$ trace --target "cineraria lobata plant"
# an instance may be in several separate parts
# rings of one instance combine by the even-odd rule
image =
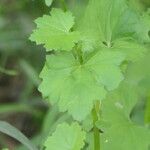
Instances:
[[[131,111],[138,102],[136,85],[137,87],[137,81],[130,82],[130,76],[127,76],[128,65],[140,61],[148,51],[145,43],[149,43],[150,41],[148,33],[150,29],[149,15],[145,13],[141,16],[129,6],[127,0],[90,0],[84,12],[83,17],[76,17],[68,10],[64,10],[56,8],[52,8],[50,14],[39,18],[36,21],[37,27],[33,32],[30,38],[31,41],[34,41],[38,44],[43,44],[47,52],[52,52],[51,54],[47,54],[45,65],[40,75],[42,81],[39,87],[39,89],[45,99],[54,105],[55,103],[58,107],[60,112],[67,112],[72,118],[71,123],[64,122],[56,127],[56,131],[48,137],[44,145],[47,150],[127,150],[147,150],[150,143],[150,132],[148,128],[144,126],[140,126],[131,120]],[[49,6],[52,1],[46,1]]]

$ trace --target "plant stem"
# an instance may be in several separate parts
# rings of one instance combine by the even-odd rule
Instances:
[[[66,11],[67,11],[67,7],[65,1],[66,0],[60,0],[62,5],[63,10]]]
[[[80,48],[77,49],[78,57],[80,64],[82,64],[83,63],[82,52]]]
[[[150,122],[150,96],[147,96],[146,106],[145,110],[145,114],[144,118],[145,124],[149,124]]]
[[[99,108],[99,106],[94,106],[93,110],[92,110],[93,124],[93,128],[94,142],[94,150],[100,150],[100,134],[99,130],[96,126],[96,123],[98,120],[97,108]]]
[[[13,76],[17,75],[17,71],[13,70],[10,70],[3,68],[0,66],[0,73],[3,73],[8,75]]]
[[[77,60],[78,58],[78,62],[79,60],[80,64],[83,64],[83,58],[82,53],[81,46],[78,42],[78,45],[77,43],[73,49],[73,55],[74,55]]]

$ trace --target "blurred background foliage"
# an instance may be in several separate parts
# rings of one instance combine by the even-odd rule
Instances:
[[[43,65],[45,56],[45,52],[41,47],[37,47],[28,40],[28,38],[34,26],[33,20],[44,13],[48,12],[49,8],[45,6],[44,1],[38,0],[34,1],[28,0],[23,0],[19,1],[13,0],[1,0],[0,3],[0,120],[4,120],[10,123],[15,126],[21,131],[28,137],[36,135],[40,132],[41,127],[44,116],[48,109],[48,107],[42,100],[41,95],[37,92],[37,87],[40,82],[38,75]],[[9,147],[13,149],[17,143],[12,139],[1,134],[0,137],[0,145],[4,147]]]
[[[58,113],[57,107],[51,107],[42,99],[41,95],[37,90],[40,80],[38,76],[44,64],[45,58],[45,51],[41,46],[37,46],[29,41],[28,38],[32,31],[35,26],[33,20],[38,17],[43,15],[49,13],[51,8],[46,6],[44,0],[0,0],[0,120],[4,120],[15,126],[34,142],[38,145],[44,140],[49,132],[52,132],[55,128],[57,124],[65,120],[69,121],[70,117],[66,114]],[[138,91],[138,94],[140,90],[140,98],[145,100],[139,103],[133,112],[133,119],[141,125],[144,121],[148,123],[150,122],[150,91],[148,90],[150,85],[150,70],[149,65],[150,55],[147,55],[141,62],[131,65],[128,70],[129,79],[136,82],[136,88],[138,82],[138,88],[134,89]],[[148,12],[148,8],[150,8],[150,0],[128,0],[130,5],[139,13],[143,16],[143,13]],[[0,149],[3,147],[7,147],[13,150],[20,150],[25,149],[18,144],[15,140],[5,135],[0,134]],[[83,11],[84,7],[87,0],[68,0],[66,2],[67,6],[73,11],[76,16],[80,17]],[[63,7],[62,0],[55,0],[52,6]],[[149,50],[150,44],[146,43]]]

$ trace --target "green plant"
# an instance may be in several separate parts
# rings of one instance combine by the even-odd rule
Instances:
[[[46,5],[49,6],[52,4],[53,0],[45,0]]]
[[[37,150],[37,148],[26,138],[28,137],[26,137],[19,131],[15,128],[9,124],[3,121],[0,121],[0,132],[1,132],[10,136],[14,138],[20,142],[24,145],[30,150]],[[4,149],[2,150],[6,150],[8,149]]]
[[[97,150],[127,150],[125,149],[147,150],[150,143],[150,130],[145,126],[141,126],[134,122],[131,117],[132,110],[138,102],[138,83],[144,78],[141,77],[137,80],[128,74],[127,71],[130,65],[139,62],[148,52],[147,46],[150,41],[149,35],[150,27],[150,16],[146,11],[141,15],[130,8],[128,0],[90,0],[88,5],[84,13],[83,17],[76,16],[76,20],[71,12],[64,7],[64,10],[53,8],[51,11],[50,15],[45,15],[35,21],[37,26],[30,38],[30,40],[34,41],[38,44],[43,44],[47,52],[51,52],[51,54],[48,53],[46,57],[46,63],[40,75],[42,81],[39,88],[44,98],[48,100],[51,104],[55,104],[59,107],[59,111],[68,113],[71,118],[68,123],[63,123],[58,125],[55,132],[51,135],[49,135],[44,145],[47,150],[78,150],[82,149]]]

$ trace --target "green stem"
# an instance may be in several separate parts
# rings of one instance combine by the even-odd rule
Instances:
[[[96,107],[95,105],[92,111],[93,123],[93,128],[94,142],[94,150],[100,150],[100,134],[99,130],[96,126],[96,123],[98,120],[97,108],[100,107],[96,105]]]
[[[15,113],[26,112],[31,114],[38,118],[43,117],[43,113],[36,109],[32,109],[34,108],[26,104],[21,104],[15,103],[17,104],[4,104],[2,105],[1,103],[0,108],[0,115],[5,114],[10,114]]]
[[[78,52],[78,57],[80,64],[83,64],[83,60],[82,53],[81,49],[78,49],[77,54]]]
[[[145,124],[149,124],[150,122],[150,96],[147,97],[147,98],[145,112],[145,117],[144,115]]]
[[[83,55],[82,57],[83,54],[82,53],[81,46],[78,42],[78,45],[77,43],[73,49],[73,51],[72,51],[75,58],[78,59],[79,63],[82,64],[83,64]]]
[[[83,65],[83,55],[82,57],[83,53],[82,55],[81,45],[78,43],[76,46],[77,53],[78,59],[81,65],[82,63]]]
[[[62,7],[64,11],[67,11],[67,7],[65,1],[66,0],[60,0],[61,2]]]
[[[13,70],[10,70],[3,68],[0,66],[0,73],[3,73],[8,75],[13,76],[17,75],[17,71]]]

